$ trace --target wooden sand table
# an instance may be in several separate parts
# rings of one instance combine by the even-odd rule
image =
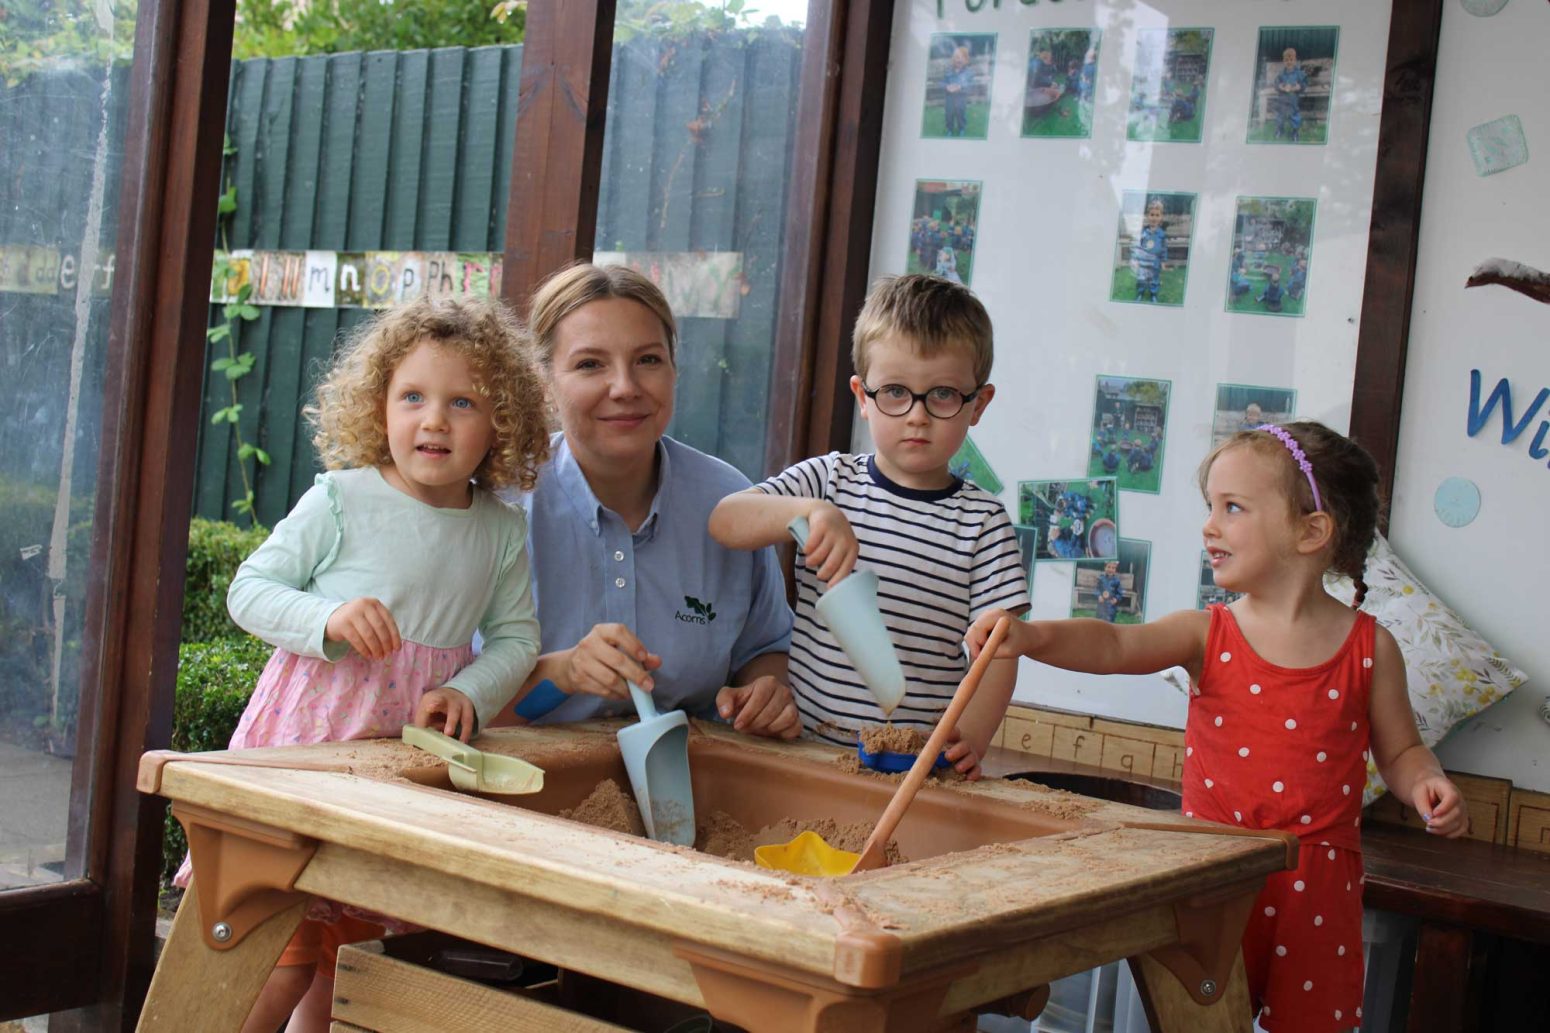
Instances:
[[[603,782],[629,786],[614,742],[617,723],[498,730],[478,739],[480,749],[521,757],[547,770],[542,794],[490,799],[451,790],[444,763],[389,739],[206,755],[292,767],[218,765],[146,755],[139,788],[169,797],[190,835],[196,876],[164,950],[141,1017],[141,1030],[237,1030],[312,894],[352,904],[698,1007],[753,1032],[971,1030],[973,1012],[994,1005],[1014,1013],[1043,1005],[1049,981],[1119,958],[1130,958],[1156,1033],[1249,1030],[1248,1003],[1238,942],[1251,903],[1266,875],[1295,863],[1293,836],[1252,835],[1015,781],[955,782],[924,787],[896,833],[898,855],[913,861],[836,880],[809,879],[635,837]],[[744,846],[728,828],[769,835],[829,819],[834,830],[871,827],[893,792],[890,778],[843,771],[831,746],[746,739],[715,726],[695,724],[689,744],[701,845],[739,857]]]

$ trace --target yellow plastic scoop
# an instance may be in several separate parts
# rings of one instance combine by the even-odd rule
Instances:
[[[835,877],[847,874],[854,870],[860,858],[860,854],[831,847],[819,834],[807,829],[786,843],[755,847],[756,863],[762,867],[810,876]]]
[[[1009,628],[1009,618],[1003,618],[997,622],[978,657],[971,665],[933,731],[883,813],[860,854],[833,848],[812,830],[806,830],[787,843],[756,847],[755,859],[758,866],[807,876],[836,877],[883,866],[886,845],[934,764],[935,760],[972,697]]]
[[[512,795],[539,792],[543,788],[544,772],[541,768],[515,757],[485,753],[442,733],[412,725],[403,727],[402,738],[405,743],[447,760],[452,783],[456,788],[481,792]]]

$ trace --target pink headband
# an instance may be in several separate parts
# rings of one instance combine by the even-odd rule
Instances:
[[[1315,479],[1311,462],[1307,458],[1304,451],[1293,436],[1283,428],[1277,425],[1268,423],[1259,425],[1254,429],[1270,434],[1280,440],[1304,474],[1312,492],[1315,512],[1321,511],[1322,507],[1319,490]]]

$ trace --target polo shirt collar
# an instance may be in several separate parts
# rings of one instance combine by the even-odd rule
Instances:
[[[602,514],[607,510],[596,497],[562,433],[555,435],[553,445],[554,459],[552,468],[556,479],[573,509],[594,535],[602,535]],[[669,453],[663,438],[656,445],[658,484],[647,517],[633,536],[643,540],[655,534],[659,513],[666,508],[671,482]]]

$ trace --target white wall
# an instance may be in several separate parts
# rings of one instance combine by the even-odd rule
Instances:
[[[1550,63],[1544,55],[1550,36],[1550,3],[1513,0],[1495,17],[1475,18],[1451,0],[1445,4],[1430,140],[1391,531],[1394,547],[1424,582],[1530,676],[1531,682],[1454,733],[1438,751],[1447,768],[1509,778],[1522,787],[1550,792],[1550,727],[1535,712],[1550,687],[1550,467],[1528,455],[1534,432],[1550,411],[1542,411],[1514,443],[1503,445],[1500,416],[1473,438],[1466,435],[1470,370],[1479,368],[1487,393],[1503,376],[1512,383],[1516,417],[1550,381],[1550,307],[1498,286],[1463,289],[1468,273],[1486,257],[1505,257],[1550,270]],[[1529,163],[1489,177],[1476,176],[1464,138],[1469,127],[1509,114],[1519,115],[1528,141]],[[1448,528],[1432,512],[1437,483],[1452,474],[1476,482],[1483,498],[1479,518],[1462,529]]]

